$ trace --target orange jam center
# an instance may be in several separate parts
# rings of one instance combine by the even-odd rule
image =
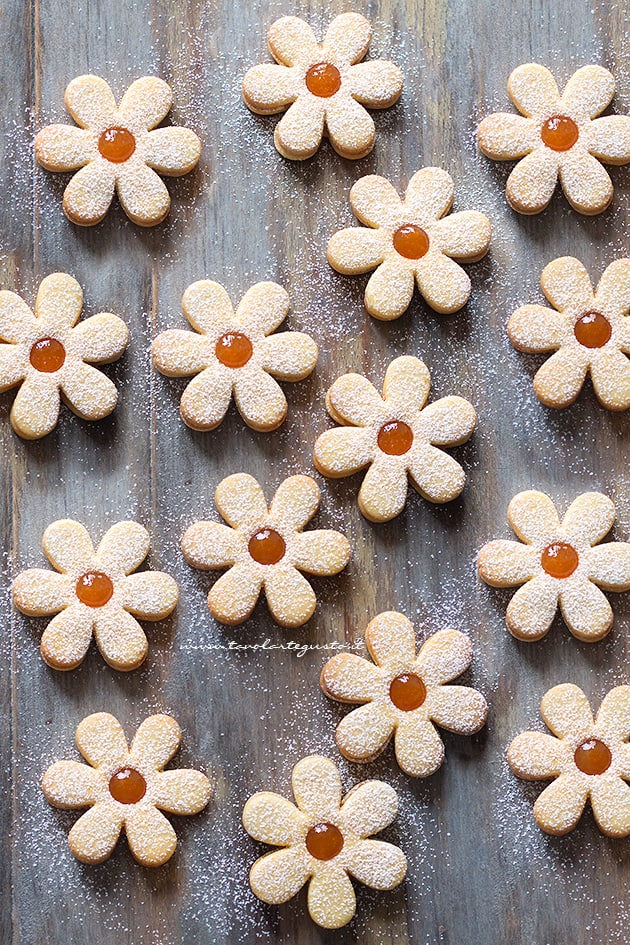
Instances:
[[[393,235],[393,241],[394,249],[402,256],[409,259],[418,259],[423,257],[427,252],[429,248],[429,238],[426,232],[419,227],[413,224],[405,224],[397,229]]]
[[[604,346],[610,339],[612,333],[612,329],[608,320],[601,313],[594,311],[586,313],[578,319],[574,327],[574,333],[577,340],[580,344],[588,348],[599,348]]]
[[[338,828],[334,825],[330,823],[320,823],[309,829],[306,838],[306,845],[309,853],[318,860],[329,860],[338,855],[342,850],[344,843],[343,836]]]
[[[610,750],[606,744],[596,738],[590,738],[579,745],[575,751],[574,756],[574,761],[579,770],[588,775],[601,775],[609,768],[612,760],[612,756]]]
[[[105,605],[112,597],[114,590],[113,584],[109,577],[101,572],[91,571],[82,575],[78,580],[76,586],[76,594],[80,601],[90,607],[100,607]]]
[[[562,541],[556,541],[547,546],[543,551],[541,557],[541,564],[546,573],[555,578],[563,579],[568,577],[575,571],[578,566],[579,560],[578,554],[572,546]]]
[[[338,91],[341,85],[341,78],[338,68],[331,64],[322,62],[311,66],[307,72],[305,79],[308,90],[314,95],[320,97],[330,97]]]
[[[401,455],[407,452],[411,448],[413,441],[413,433],[410,427],[405,423],[401,421],[392,421],[383,425],[380,429],[377,438],[377,443],[380,450],[389,455]]]
[[[56,339],[50,337],[46,337],[39,340],[32,345],[29,357],[31,365],[40,372],[51,373],[55,372],[61,368],[65,361],[65,350],[63,345]]]
[[[400,675],[393,679],[390,685],[389,695],[391,700],[396,707],[402,711],[412,711],[420,706],[424,703],[426,696],[426,688],[424,682],[420,677],[413,673],[408,672]]]
[[[98,148],[102,156],[109,161],[115,163],[122,163],[129,159],[133,154],[136,148],[136,143],[134,135],[125,128],[119,127],[110,127],[101,134],[98,141]]]
[[[113,798],[120,803],[125,804],[132,804],[136,803],[142,799],[146,792],[146,782],[143,776],[139,772],[132,768],[123,768],[114,774],[109,782],[109,791]]]
[[[286,550],[285,542],[281,535],[274,530],[269,528],[264,528],[257,532],[250,538],[248,546],[249,553],[254,560],[259,563],[265,565],[272,565],[278,563],[284,555]]]
[[[247,336],[239,332],[228,332],[219,338],[215,347],[215,352],[216,356],[221,363],[230,368],[239,368],[244,366],[250,359],[253,352],[253,348],[251,342]]]
[[[576,142],[579,135],[579,131],[577,125],[571,118],[561,115],[557,115],[549,118],[543,125],[541,131],[541,138],[545,145],[556,152],[561,152],[569,150]]]

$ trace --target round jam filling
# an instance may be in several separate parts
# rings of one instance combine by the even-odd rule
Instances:
[[[114,587],[110,578],[105,573],[94,571],[83,574],[78,580],[76,586],[76,594],[79,600],[86,605],[94,608],[104,606],[111,598],[114,591]]]
[[[134,135],[125,128],[119,127],[110,127],[101,134],[98,141],[98,149],[101,155],[110,162],[117,163],[122,163],[129,159],[133,154],[136,148],[136,141]]]
[[[251,358],[253,351],[252,343],[247,336],[239,332],[228,332],[219,338],[216,343],[215,350],[216,357],[221,363],[230,368],[239,368],[244,366]]]
[[[579,562],[579,558],[577,553],[571,545],[561,541],[556,541],[547,546],[543,551],[541,557],[541,564],[546,573],[555,578],[561,579],[569,577],[577,569]]]
[[[563,152],[569,150],[577,142],[579,134],[578,125],[570,118],[565,116],[557,115],[549,118],[543,125],[541,131],[541,138],[545,145],[556,152]]]
[[[588,775],[601,775],[609,768],[612,761],[612,756],[610,750],[606,744],[596,738],[591,738],[580,744],[576,749],[574,755],[574,761],[579,770]]]
[[[413,441],[413,433],[410,427],[405,423],[401,421],[390,421],[382,426],[379,431],[377,438],[377,443],[380,450],[385,453],[391,455],[401,455],[407,452],[411,448]]]
[[[113,798],[120,803],[125,804],[132,804],[136,803],[142,799],[146,792],[146,782],[143,776],[139,772],[132,768],[123,768],[114,774],[109,781],[109,791]]]
[[[309,829],[306,838],[306,846],[310,854],[315,858],[321,860],[330,860],[339,854],[343,848],[344,842],[343,836],[338,828],[334,825],[330,823],[320,823]]]
[[[308,90],[315,96],[328,98],[335,94],[339,89],[341,85],[341,77],[338,69],[333,64],[323,62],[311,66],[307,72],[305,79]]]
[[[29,356],[30,363],[36,370],[46,373],[52,373],[58,371],[63,365],[66,357],[64,346],[56,339],[50,337],[46,337],[39,340],[32,345]]]
[[[426,688],[422,679],[414,673],[409,672],[401,674],[392,680],[389,691],[390,699],[395,706],[402,711],[412,711],[420,706],[424,703],[426,696]]]
[[[409,259],[418,259],[423,257],[427,252],[429,248],[429,238],[426,232],[419,227],[413,224],[405,224],[397,229],[393,235],[393,241],[394,249],[402,256]]]
[[[595,311],[586,313],[578,319],[574,327],[574,333],[577,340],[580,344],[590,349],[603,347],[610,339],[612,333],[612,329],[610,323],[603,315]]]
[[[272,565],[278,563],[283,557],[286,550],[286,546],[284,540],[280,534],[274,530],[269,528],[264,528],[254,534],[249,540],[248,549],[250,555],[257,562],[263,565]]]

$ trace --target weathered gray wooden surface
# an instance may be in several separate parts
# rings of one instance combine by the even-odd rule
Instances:
[[[85,289],[86,314],[108,309],[126,318],[133,337],[127,355],[110,370],[122,396],[114,418],[90,427],[64,410],[57,432],[35,445],[18,441],[8,423],[11,394],[0,397],[0,432],[5,490],[0,506],[3,574],[0,692],[1,769],[0,942],[26,944],[233,945],[252,942],[477,945],[628,942],[628,841],[610,841],[596,832],[590,814],[568,839],[548,839],[533,826],[531,805],[540,787],[523,786],[505,769],[505,747],[516,732],[537,723],[539,698],[550,685],[574,680],[597,702],[613,684],[628,681],[629,599],[615,597],[616,627],[607,642],[589,646],[573,640],[559,621],[544,643],[527,646],[508,637],[503,618],[507,595],[477,587],[474,550],[492,536],[509,536],[504,514],[511,495],[525,487],[547,489],[562,507],[583,489],[602,488],[619,503],[618,537],[630,538],[628,416],[603,412],[589,390],[565,413],[540,406],[530,388],[535,359],[514,353],[506,340],[505,321],[517,303],[539,300],[539,271],[558,254],[577,254],[596,278],[627,246],[630,169],[613,169],[616,201],[601,218],[579,218],[559,196],[542,216],[525,220],[508,211],[502,190],[509,170],[477,155],[473,133],[480,116],[507,106],[506,81],[512,67],[531,59],[553,67],[561,83],[580,65],[599,61],[618,77],[617,111],[630,111],[627,4],[594,0],[554,3],[537,0],[359,0],[353,6],[375,22],[371,56],[390,57],[405,69],[404,98],[391,112],[377,115],[378,141],[372,156],[355,163],[340,160],[327,145],[307,164],[287,164],[272,147],[273,120],[251,116],[240,102],[240,79],[250,65],[267,59],[265,33],[276,16],[297,12],[322,28],[346,3],[273,0],[83,0],[75,5],[49,0],[2,0],[0,10],[1,129],[0,283],[32,300],[41,277],[55,269],[72,273]],[[389,895],[358,889],[358,916],[346,930],[327,934],[309,922],[304,895],[282,908],[266,908],[249,893],[247,870],[260,849],[242,833],[240,811],[245,798],[260,787],[289,793],[291,766],[309,752],[337,755],[332,734],[341,712],[320,694],[317,678],[326,653],[228,652],[218,644],[358,639],[371,616],[390,607],[409,614],[424,634],[449,624],[471,632],[477,652],[471,676],[492,704],[488,728],[475,739],[447,737],[447,761],[440,773],[423,783],[401,776],[389,750],[375,765],[342,765],[347,787],[367,776],[384,777],[400,791],[401,815],[388,835],[404,848],[411,864],[405,885]],[[470,474],[464,498],[446,508],[433,508],[413,494],[403,516],[385,527],[365,523],[355,504],[358,481],[325,482],[320,522],[344,528],[355,546],[354,562],[342,578],[316,582],[322,603],[308,627],[288,634],[273,625],[262,607],[245,626],[232,630],[213,625],[204,601],[211,579],[187,569],[177,545],[187,524],[213,512],[213,490],[223,475],[242,470],[258,475],[269,494],[289,472],[312,472],[310,453],[315,436],[327,426],[323,394],[339,373],[358,368],[380,383],[388,360],[402,352],[424,356],[432,372],[435,396],[458,392],[477,405],[480,429],[458,455]],[[176,823],[181,845],[169,865],[154,872],[136,866],[122,842],[109,863],[89,868],[74,862],[65,841],[76,816],[47,808],[39,789],[40,774],[56,758],[74,757],[74,729],[83,716],[100,709],[114,712],[130,734],[151,710],[171,711],[185,730],[181,763],[205,767],[217,780],[216,798],[205,814]],[[147,630],[152,645],[145,667],[128,675],[112,672],[93,649],[81,669],[65,675],[46,668],[37,650],[42,624],[11,612],[10,576],[28,566],[44,566],[40,543],[45,525],[63,516],[79,518],[98,536],[115,520],[135,517],[153,532],[152,564],[175,574],[183,593],[174,619]],[[169,184],[174,204],[168,223],[149,232],[132,226],[117,207],[93,230],[78,230],[60,212],[64,180],[33,167],[32,132],[64,116],[63,93],[68,80],[88,70],[104,76],[120,95],[131,80],[145,74],[161,75],[175,88],[174,122],[194,127],[205,144],[198,172]],[[151,372],[149,346],[158,330],[183,326],[179,302],[186,285],[205,276],[224,283],[235,300],[255,281],[274,278],[291,292],[291,326],[314,333],[322,349],[314,378],[289,388],[289,420],[277,434],[255,435],[233,412],[213,434],[193,433],[178,420],[179,386]],[[337,276],[324,260],[327,238],[352,221],[347,193],[358,176],[377,171],[401,186],[421,164],[442,164],[457,180],[455,209],[481,208],[495,224],[491,256],[470,269],[474,288],[468,309],[451,317],[433,315],[417,298],[398,323],[378,324],[361,307],[365,279]]]

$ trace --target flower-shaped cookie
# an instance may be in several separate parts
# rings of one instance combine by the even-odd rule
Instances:
[[[152,715],[142,722],[129,748],[122,728],[116,717],[101,711],[83,719],[76,730],[76,745],[89,765],[70,760],[59,761],[50,766],[42,778],[42,790],[50,805],[65,810],[89,807],[69,831],[69,846],[74,856],[83,863],[98,865],[110,856],[124,827],[132,855],[141,865],[155,867],[167,862],[176,850],[177,838],[172,825],[162,812],[178,815],[197,814],[209,803],[212,788],[207,777],[195,769],[162,770],[177,751],[181,741],[181,731],[176,721],[168,715]]]
[[[630,408],[630,361],[626,355],[630,354],[630,258],[617,259],[607,267],[594,293],[589,276],[583,264],[573,257],[561,257],[548,264],[542,272],[541,284],[544,294],[554,308],[531,304],[519,307],[509,319],[507,330],[512,343],[517,349],[529,353],[556,351],[540,368],[534,377],[534,389],[540,400],[547,406],[561,408],[572,404],[579,395],[586,377],[590,373],[595,394],[602,405],[611,410],[624,410]]]
[[[356,899],[350,876],[376,890],[391,890],[403,882],[408,864],[401,850],[393,844],[370,838],[391,824],[397,816],[398,800],[395,790],[385,782],[372,780],[359,783],[342,799],[342,785],[337,766],[327,758],[314,755],[302,759],[292,770],[292,788],[297,806],[276,793],[260,792],[249,798],[243,810],[243,825],[248,834],[256,840],[282,848],[260,857],[250,870],[250,885],[255,895],[264,902],[275,905],[287,902],[308,882],[308,909],[312,919],[323,928],[340,928],[351,920],[356,910]]]
[[[331,530],[302,531],[319,508],[320,490],[313,478],[302,475],[291,476],[280,484],[268,509],[260,484],[250,474],[233,474],[220,482],[215,493],[216,507],[228,525],[205,521],[196,522],[184,534],[181,545],[185,558],[192,567],[204,570],[230,568],[214,585],[208,594],[208,606],[214,617],[223,624],[238,625],[250,616],[263,589],[270,612],[277,623],[288,628],[301,626],[314,614],[316,598],[312,587],[300,572],[324,576],[337,575],[347,564],[351,554],[349,542],[342,533]]]
[[[275,378],[285,381],[300,381],[311,373],[317,361],[318,349],[311,336],[295,331],[272,334],[286,317],[289,307],[289,298],[285,289],[273,282],[258,283],[247,291],[235,312],[224,288],[216,282],[205,280],[190,285],[185,291],[182,302],[184,314],[196,332],[173,329],[160,334],[152,345],[153,362],[160,372],[171,377],[195,376],[182,394],[180,410],[185,423],[193,429],[210,430],[218,426],[224,418],[233,394],[240,413],[247,424],[257,431],[271,431],[281,425],[287,415],[287,400]]]
[[[25,614],[38,617],[56,615],[46,627],[41,640],[41,653],[46,663],[54,669],[69,670],[79,665],[85,657],[93,635],[101,653],[108,664],[117,670],[126,671],[136,669],[146,659],[148,644],[144,631],[136,619],[155,621],[165,618],[174,610],[178,599],[178,584],[167,574],[156,570],[133,574],[146,558],[150,545],[149,532],[138,523],[127,521],[117,523],[108,530],[96,550],[84,525],[72,520],[59,520],[48,526],[43,535],[43,550],[58,573],[44,569],[32,569],[19,574],[13,582],[13,600],[18,609]]]
[[[380,60],[360,62],[367,52],[371,37],[371,24],[358,13],[345,13],[336,17],[329,26],[322,44],[318,44],[310,26],[297,16],[286,16],[273,23],[268,34],[268,48],[278,64],[261,64],[250,69],[243,80],[242,90],[245,103],[255,113],[269,115],[287,111],[276,127],[274,137],[275,147],[286,158],[299,161],[311,157],[319,147],[326,133],[334,149],[344,158],[360,159],[372,150],[375,138],[374,122],[364,106],[373,109],[386,109],[397,101],[402,91],[403,77],[399,68],[389,62]]]
[[[60,396],[75,414],[85,420],[101,420],[115,409],[118,396],[116,388],[112,381],[90,364],[112,363],[121,356],[129,341],[129,331],[121,318],[109,313],[99,313],[78,323],[83,303],[83,292],[75,279],[65,273],[54,273],[43,279],[38,290],[34,314],[18,294],[8,291],[0,291],[0,343],[0,382],[0,392],[21,385],[11,409],[11,423],[16,433],[26,439],[39,439],[53,430],[59,420]]]
[[[430,376],[426,365],[415,357],[403,356],[392,361],[386,372],[382,397],[365,377],[352,373],[340,377],[327,392],[327,409],[333,419],[344,425],[327,431],[320,436],[314,445],[314,464],[321,474],[334,478],[351,475],[368,466],[358,497],[359,508],[365,517],[374,522],[389,521],[401,512],[406,502],[408,476],[419,493],[432,502],[443,503],[455,499],[464,489],[465,475],[460,465],[438,447],[459,445],[469,439],[476,425],[476,412],[469,402],[459,396],[447,396],[425,407],[430,387]]]
[[[607,172],[600,162],[622,166],[630,161],[630,117],[615,115],[596,118],[609,106],[615,91],[615,78],[604,67],[589,65],[578,69],[569,80],[561,96],[551,71],[538,64],[524,64],[514,70],[508,79],[508,95],[521,114],[497,113],[484,118],[478,129],[479,147],[484,154],[495,160],[520,160],[507,180],[506,195],[511,208],[523,214],[538,214],[549,204],[558,180],[571,206],[580,213],[588,215],[598,214],[608,208],[613,196],[613,185]]]
[[[630,590],[630,542],[612,542],[598,545],[614,525],[615,515],[614,503],[604,494],[592,492],[579,495],[569,507],[561,523],[550,496],[536,491],[525,491],[516,495],[508,506],[508,520],[521,542],[502,540],[491,541],[480,550],[478,557],[478,571],[483,580],[495,588],[522,585],[512,598],[507,608],[506,623],[511,633],[522,641],[540,640],[550,629],[559,604],[565,622],[573,635],[586,643],[602,639],[610,631],[613,621],[613,611],[601,589],[618,592]]]
[[[72,80],[65,91],[65,106],[79,127],[62,124],[50,125],[39,132],[35,140],[35,154],[38,161],[46,170],[58,172],[76,171],[64,191],[63,208],[66,215],[74,224],[89,226],[99,223],[107,213],[115,191],[126,214],[136,224],[147,227],[159,224],[170,211],[170,198],[167,188],[158,175],[177,177],[190,172],[200,159],[201,141],[191,130],[180,127],[155,127],[168,115],[172,102],[172,92],[167,83],[156,77],[142,77],[131,84],[117,107],[113,93],[107,82],[95,75],[83,75]]]
[[[435,725],[450,731],[469,735],[479,731],[486,722],[487,705],[483,696],[471,687],[446,685],[467,670],[472,660],[472,647],[468,636],[455,630],[441,630],[427,639],[417,653],[413,625],[403,614],[385,611],[372,620],[366,629],[365,642],[373,662],[350,653],[340,653],[330,659],[323,668],[320,681],[323,692],[332,699],[344,703],[363,703],[338,723],[336,741],[342,754],[353,762],[370,762],[382,752],[393,734],[397,761],[404,772],[412,777],[425,777],[434,773],[443,763],[444,747]]]
[[[554,736],[532,730],[522,733],[513,740],[508,750],[508,762],[516,775],[527,780],[553,780],[534,803],[534,817],[539,827],[546,832],[558,836],[565,835],[576,827],[589,799],[598,828],[609,837],[624,837],[630,834],[630,770],[630,686],[625,685],[614,688],[606,695],[594,720],[588,700],[582,690],[573,684],[561,684],[549,690],[541,701],[541,716]]]
[[[384,320],[397,319],[407,310],[413,296],[414,278],[420,293],[431,308],[440,313],[453,313],[462,308],[469,299],[471,288],[470,278],[455,261],[476,262],[485,256],[490,246],[491,224],[481,212],[463,211],[446,216],[453,202],[454,185],[449,173],[439,168],[427,167],[420,170],[410,179],[403,202],[390,182],[381,177],[372,175],[359,179],[350,190],[350,202],[355,216],[367,226],[344,229],[333,235],[328,246],[328,261],[335,270],[345,275],[355,275],[376,269],[366,285],[364,306],[372,316]]]

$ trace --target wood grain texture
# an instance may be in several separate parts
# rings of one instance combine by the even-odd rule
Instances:
[[[506,508],[513,493],[531,487],[548,491],[562,508],[581,490],[599,488],[617,501],[619,538],[630,539],[629,417],[602,411],[589,389],[567,412],[550,411],[537,402],[531,385],[536,359],[512,351],[504,327],[516,305],[540,300],[539,275],[546,262],[568,252],[581,258],[595,279],[627,247],[630,169],[612,169],[616,192],[612,208],[599,218],[579,218],[557,194],[546,213],[528,220],[511,213],[503,196],[508,169],[478,155],[473,134],[481,116],[507,107],[506,81],[512,68],[531,59],[552,67],[560,84],[582,63],[602,63],[618,76],[616,111],[630,112],[628,5],[586,0],[564,5],[537,0],[360,0],[352,6],[375,23],[371,55],[394,59],[406,73],[403,97],[393,110],[378,115],[374,154],[356,163],[341,160],[326,143],[308,163],[282,161],[272,145],[274,118],[253,117],[240,102],[240,80],[249,66],[268,59],[265,31],[277,16],[296,12],[320,28],[348,6],[337,0],[117,0],[69,5],[56,0],[1,0],[0,67],[2,77],[0,282],[33,302],[39,279],[55,269],[72,273],[85,289],[85,315],[108,309],[126,318],[133,339],[124,359],[107,370],[122,392],[113,417],[91,426],[64,410],[58,429],[38,444],[18,441],[7,422],[12,395],[0,397],[0,444],[6,489],[0,507],[4,629],[0,664],[0,734],[5,790],[0,792],[1,941],[25,944],[235,945],[239,943],[481,945],[627,942],[630,841],[611,841],[598,834],[589,813],[574,834],[558,841],[537,831],[530,809],[540,787],[519,783],[505,767],[505,747],[517,732],[537,725],[540,697],[554,683],[576,681],[597,703],[612,685],[628,681],[630,599],[615,595],[616,629],[602,644],[579,644],[558,620],[545,641],[531,645],[515,642],[504,629],[505,594],[477,585],[475,550],[492,537],[507,537]],[[471,679],[492,705],[487,729],[474,738],[446,737],[447,761],[439,773],[422,783],[400,775],[390,750],[370,766],[341,764],[345,785],[376,775],[394,784],[402,800],[399,820],[385,835],[406,850],[411,868],[403,888],[382,895],[358,887],[358,916],[345,930],[327,934],[308,920],[304,893],[283,908],[265,908],[249,891],[246,872],[261,850],[240,828],[241,805],[258,788],[290,794],[290,768],[307,753],[322,752],[340,761],[332,736],[343,709],[326,701],[317,685],[325,651],[229,650],[230,643],[359,641],[372,616],[396,608],[414,619],[420,637],[447,625],[470,631],[476,649]],[[317,523],[344,529],[356,550],[347,574],[314,582],[321,601],[314,619],[299,632],[281,631],[261,606],[244,626],[231,630],[213,624],[204,600],[213,579],[187,568],[178,547],[182,532],[199,517],[214,517],[212,494],[221,477],[241,470],[257,475],[269,495],[290,472],[314,473],[310,454],[315,437],[327,427],[324,392],[342,372],[358,369],[380,385],[388,361],[402,353],[423,356],[432,372],[434,397],[455,392],[471,400],[479,413],[479,432],[455,454],[470,474],[464,496],[439,509],[412,495],[402,516],[384,527],[363,521],[355,502],[360,478],[321,483],[325,495]],[[82,867],[69,854],[66,835],[76,816],[47,808],[38,784],[51,761],[75,756],[74,729],[83,716],[102,709],[117,714],[129,736],[150,711],[170,711],[182,725],[185,743],[177,763],[205,768],[217,781],[216,797],[204,815],[178,821],[179,850],[167,866],[151,872],[135,865],[123,843],[102,867]],[[10,577],[27,566],[44,566],[40,539],[47,524],[66,515],[84,521],[96,539],[116,520],[133,517],[151,529],[151,564],[175,575],[183,592],[174,618],[149,628],[150,654],[143,669],[126,675],[109,670],[93,647],[81,668],[65,675],[48,669],[38,654],[42,623],[11,612]],[[190,126],[203,138],[202,161],[194,174],[168,183],[174,206],[166,224],[148,232],[134,227],[116,205],[100,226],[84,231],[67,222],[60,208],[66,179],[33,166],[33,131],[64,118],[63,93],[68,80],[90,70],[109,80],[118,96],[141,74],[159,74],[174,88],[173,122]],[[208,435],[189,431],[178,418],[179,385],[150,369],[150,341],[166,327],[184,327],[180,304],[186,285],[206,276],[224,284],[236,302],[254,281],[276,279],[291,293],[290,326],[314,334],[322,354],[313,378],[288,388],[289,418],[277,434],[255,434],[231,411],[221,427]],[[362,309],[366,277],[346,278],[331,271],[324,258],[329,235],[353,222],[347,196],[352,182],[369,172],[381,173],[403,189],[412,173],[423,164],[443,165],[456,180],[455,209],[479,208],[493,220],[494,234],[490,257],[470,269],[474,290],[467,308],[455,316],[435,316],[417,297],[399,322],[379,324]]]

